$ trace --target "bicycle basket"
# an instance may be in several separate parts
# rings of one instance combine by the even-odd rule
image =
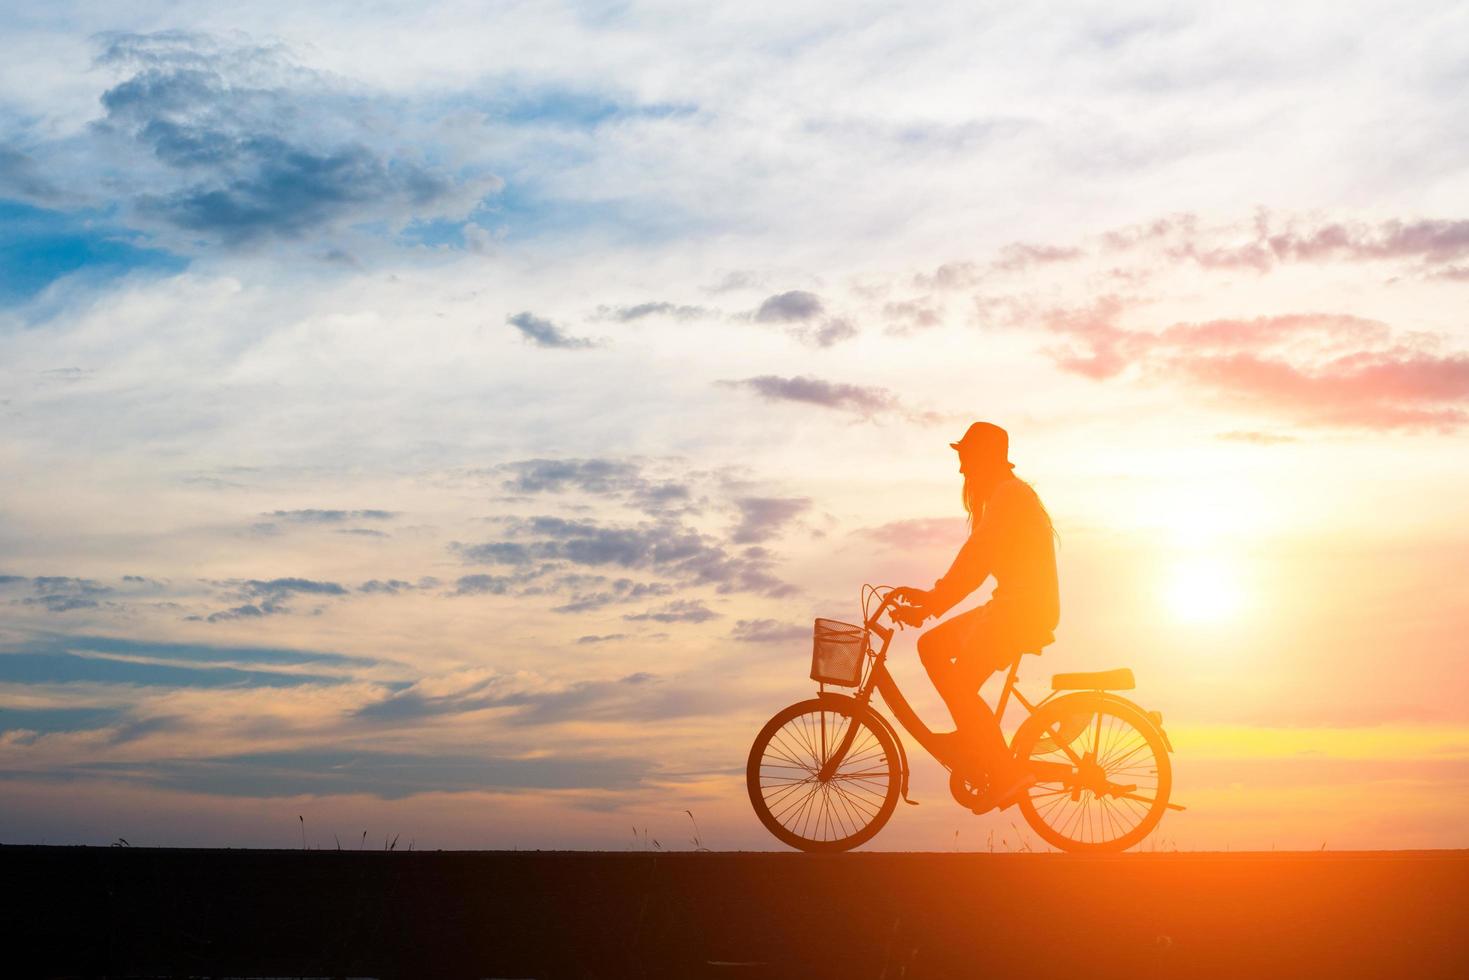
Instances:
[[[815,620],[811,678],[822,683],[855,688],[860,683],[864,658],[867,648],[867,633],[865,628],[832,620],[819,618]]]

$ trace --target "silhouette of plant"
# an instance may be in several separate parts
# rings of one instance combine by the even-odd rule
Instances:
[[[633,833],[634,841],[639,850],[647,850],[652,849],[662,851],[661,843],[657,839],[651,838],[646,827],[641,830],[641,837],[637,827],[633,826]]]
[[[693,834],[691,841],[696,851],[702,851],[706,852],[711,849],[703,845],[697,822],[694,816],[690,810],[683,810],[688,816],[693,826]]]

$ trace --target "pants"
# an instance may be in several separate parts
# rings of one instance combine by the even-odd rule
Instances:
[[[993,672],[1007,668],[1025,649],[1037,630],[1013,616],[987,605],[952,618],[928,630],[919,637],[917,648],[922,663],[949,710],[959,732],[988,763],[998,764],[1009,758],[1009,749],[995,714],[977,692]]]

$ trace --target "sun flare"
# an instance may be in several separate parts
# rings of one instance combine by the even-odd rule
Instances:
[[[1179,561],[1170,568],[1164,589],[1167,605],[1176,618],[1186,623],[1216,623],[1225,621],[1237,615],[1241,605],[1241,590],[1237,571],[1224,559],[1208,556],[1196,556]]]

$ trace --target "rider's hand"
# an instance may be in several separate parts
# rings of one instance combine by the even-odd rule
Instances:
[[[920,626],[930,616],[925,607],[917,605],[909,606],[895,606],[891,608],[891,615],[894,620],[902,624],[915,627]]]
[[[929,591],[908,586],[894,588],[890,594],[890,598],[906,605],[895,605],[891,607],[891,617],[900,624],[916,627],[920,626],[930,615],[926,609],[932,599]]]
[[[906,586],[894,588],[889,595],[897,601],[913,606],[923,607],[928,605],[931,600],[931,593],[927,590],[919,589],[915,587]]]

